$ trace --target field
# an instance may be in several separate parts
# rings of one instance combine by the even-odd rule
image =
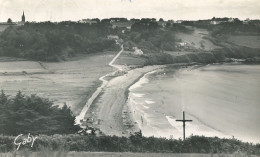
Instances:
[[[205,38],[203,38],[209,34],[209,32],[205,29],[201,29],[195,28],[193,32],[191,34],[181,33],[180,32],[176,34],[176,38],[180,40],[185,43],[186,43],[186,47],[190,47],[196,49],[205,50],[209,51],[219,47],[215,45],[212,42]]]
[[[233,36],[229,36],[228,41],[234,44],[242,46],[246,46],[252,48],[260,48],[260,36],[258,35],[259,36],[241,35],[231,35]]]
[[[145,64],[146,60],[138,55],[134,55],[133,52],[128,51],[124,51],[118,58],[115,62],[115,64],[122,65],[139,66],[143,66]]]
[[[112,59],[117,52],[105,52],[101,53],[82,56],[75,58],[69,61],[50,63],[44,62],[22,61],[12,61],[0,62],[0,89],[4,90],[6,94],[14,96],[17,92],[19,90],[26,94],[36,94],[41,97],[48,98],[53,101],[55,105],[61,105],[65,103],[70,106],[74,114],[78,114],[82,108],[85,104],[87,100],[100,84],[99,77],[100,77],[115,70],[111,67],[107,65]]]
[[[0,25],[0,32],[4,31],[8,26],[9,28],[9,25]]]
[[[214,50],[215,49],[220,47],[216,45],[206,38],[209,34],[209,32],[205,29],[193,28],[193,32],[191,33],[184,33],[180,32],[176,33],[177,45],[178,46],[177,50],[173,51],[164,51],[167,53],[173,56],[174,57],[188,54]]]

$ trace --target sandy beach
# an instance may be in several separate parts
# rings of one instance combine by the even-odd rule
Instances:
[[[198,66],[191,66],[183,68],[169,67],[150,72],[144,75],[138,82],[131,86],[128,98],[128,102],[134,109],[134,116],[136,121],[144,136],[150,136],[172,138],[182,138],[182,123],[177,123],[176,120],[182,117],[182,112],[185,111],[187,119],[194,120],[186,125],[186,136],[197,135],[211,137],[231,138],[234,137],[243,141],[247,141],[257,143],[259,142],[259,126],[255,125],[259,119],[259,76],[259,65],[247,65],[235,63],[233,64],[225,64]]]
[[[127,73],[121,76],[111,79],[108,83],[106,87],[102,92],[102,93],[95,101],[92,106],[88,111],[85,118],[93,118],[94,126],[100,129],[104,134],[109,135],[115,135],[119,136],[126,135],[131,132],[138,131],[137,126],[131,117],[131,110],[126,104],[127,96],[126,94],[130,85],[131,85],[146,73],[163,67],[164,66],[146,66],[148,67],[139,68],[127,71]],[[100,123],[97,122],[100,121]]]

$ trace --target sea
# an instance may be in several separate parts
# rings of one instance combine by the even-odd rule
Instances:
[[[152,136],[178,139],[183,137],[183,123],[175,120],[182,120],[184,111],[186,120],[192,120],[192,122],[186,122],[186,137],[197,135],[210,137],[231,138],[235,138],[245,142],[260,143],[260,65],[248,65],[237,63],[231,63],[229,64],[220,64],[185,66],[178,66],[170,65],[165,68],[150,72],[146,74],[138,81],[129,88],[129,94],[127,103],[131,106],[135,121],[136,121],[144,136]]]

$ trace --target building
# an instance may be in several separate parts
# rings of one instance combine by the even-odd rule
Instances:
[[[221,18],[217,18],[213,17],[211,20],[210,24],[215,25],[217,25],[223,23],[233,23],[235,19],[233,18],[226,18],[228,17]]]
[[[24,10],[23,13],[21,22],[24,23],[25,23],[25,19]]]
[[[98,22],[96,20],[90,19],[83,19],[77,22],[81,23],[85,23],[90,25],[94,24],[97,24]]]
[[[108,35],[107,38],[111,40],[118,40],[119,38],[119,36],[115,35]]]
[[[210,24],[215,25],[223,23],[220,21],[211,21]]]
[[[138,47],[133,47],[134,53],[136,55],[143,55],[143,51],[142,50],[137,48]]]
[[[15,24],[19,26],[20,25],[24,25],[26,21],[25,15],[23,10],[22,18],[21,16],[21,21],[16,22]]]
[[[174,22],[177,23],[181,24],[183,21],[184,20],[178,20]]]
[[[243,24],[249,24],[250,20],[248,17],[247,19],[243,21]]]
[[[128,22],[111,22],[112,28],[115,29],[115,28],[124,29],[130,30],[132,25],[135,23],[131,21],[126,21]]]
[[[4,30],[10,26],[19,26],[24,25],[26,21],[25,22],[25,17],[24,10],[21,18],[21,21],[16,22],[12,22],[11,19],[12,18],[9,18],[10,20],[11,21],[7,20],[10,22],[0,22],[0,32],[4,31]]]

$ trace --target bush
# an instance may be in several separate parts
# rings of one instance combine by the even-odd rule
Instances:
[[[99,23],[94,25],[83,24],[72,22],[63,22],[55,24],[50,22],[44,22],[42,23],[27,23],[23,26],[15,27],[8,27],[5,31],[1,33],[0,38],[0,55],[3,56],[18,57],[27,59],[31,60],[48,61],[57,61],[63,57],[60,56],[66,55],[70,56],[74,54],[81,53],[93,53],[102,51],[108,49],[115,49],[116,45],[115,41],[106,39],[109,31],[105,25]],[[66,51],[69,49],[71,51]]]
[[[62,149],[68,151],[83,151],[100,152],[104,151],[111,152],[145,152],[168,153],[226,153],[231,154],[240,151],[249,154],[260,155],[260,144],[245,143],[240,141],[236,139],[222,139],[215,137],[194,136],[188,137],[185,141],[172,139],[149,137],[143,137],[139,132],[127,138],[128,137],[106,136],[99,136],[101,137],[93,136],[67,135],[51,135],[53,136],[39,135],[39,136],[34,145],[33,148],[23,146],[19,149],[30,149],[34,151],[39,151],[43,148],[48,148],[53,151],[58,151]],[[2,152],[11,151],[17,148],[12,144],[15,137],[9,136],[0,136],[0,151]]]
[[[6,96],[4,92],[1,90],[0,97],[0,134],[9,135],[29,134],[27,133],[36,134],[67,134],[74,133],[80,129],[80,127],[74,124],[75,118],[72,114],[72,112],[68,106],[67,108],[67,104],[60,108],[57,106],[53,106],[53,103],[46,99],[33,95],[29,96],[25,96],[19,91],[15,97],[10,97]]]

